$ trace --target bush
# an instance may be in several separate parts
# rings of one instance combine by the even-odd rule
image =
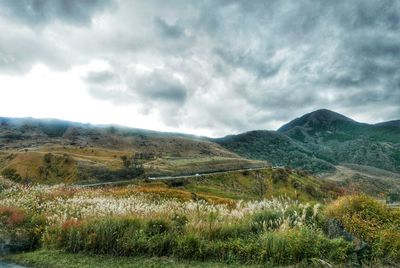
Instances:
[[[176,232],[181,233],[184,231],[186,224],[187,226],[188,221],[187,217],[184,215],[175,214],[172,218],[171,223],[172,221],[172,227]]]
[[[279,168],[281,169],[276,169],[272,174],[272,180],[274,184],[278,183],[279,182],[287,183],[289,178],[289,172],[285,169],[283,169]]]
[[[351,251],[351,244],[341,239],[335,239],[331,240],[325,237],[322,232],[314,229],[304,228],[294,229],[283,232],[271,232],[263,234],[263,244],[265,247],[265,261],[273,265],[287,265],[300,262],[312,258],[317,258],[329,260],[337,262],[343,262]]]
[[[155,219],[157,220],[149,220],[147,223],[145,231],[147,235],[152,236],[165,233],[171,229],[170,225],[165,220],[159,219]]]
[[[400,261],[400,213],[396,210],[391,210],[384,204],[370,197],[363,195],[356,195],[343,197],[329,205],[326,211],[327,217],[338,220],[348,232],[360,239],[366,241],[372,248],[371,257],[397,261]]]
[[[253,232],[259,233],[264,231],[267,230],[272,230],[276,229],[282,224],[283,220],[283,216],[284,216],[282,212],[277,210],[264,210],[264,211],[256,213],[252,216],[251,223],[252,228]]]
[[[17,182],[21,182],[22,181],[22,177],[18,174],[16,170],[11,168],[5,168],[1,173],[4,178]]]
[[[241,238],[245,238],[251,236],[253,231],[251,227],[251,226],[243,224],[233,224],[231,225],[224,225],[216,227],[210,230],[209,234],[209,238],[213,240],[224,240]]]
[[[205,245],[204,246],[204,241],[197,236],[198,235],[189,234],[187,235],[179,236],[177,240],[176,247],[173,251],[174,255],[179,258],[188,259],[200,260],[204,259],[204,255],[202,255],[203,249]]]
[[[45,218],[41,215],[36,215],[28,213],[25,211],[18,208],[6,207],[0,207],[0,241],[8,241],[9,245],[13,245],[17,248],[14,250],[29,250],[38,248],[40,244],[41,237],[45,227]]]
[[[19,226],[26,222],[27,218],[25,212],[22,210],[17,208],[5,207],[0,207],[0,224],[5,227],[14,228]]]
[[[342,223],[346,230],[358,237],[368,242],[374,241],[378,233],[390,220],[389,211],[385,205],[374,199],[365,195],[357,195],[353,196],[346,196],[338,199],[328,206],[326,210],[326,213],[329,218],[333,218],[338,220]]]

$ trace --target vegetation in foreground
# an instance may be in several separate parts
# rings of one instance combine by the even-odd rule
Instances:
[[[81,253],[74,254],[59,250],[36,250],[38,251],[29,252],[8,256],[5,260],[15,263],[31,267],[41,267],[64,268],[74,268],[78,267],[83,268],[101,268],[120,267],[118,268],[144,267],[183,268],[183,267],[206,268],[241,267],[245,265],[242,264],[225,264],[206,261],[196,261],[180,260],[172,258],[162,257],[121,257],[115,258],[114,256],[102,255],[92,255]],[[260,267],[255,265],[246,265],[245,267],[251,268]]]
[[[111,188],[83,189],[61,186],[46,187],[42,186],[30,187],[18,185],[4,185],[0,197],[0,221],[2,242],[21,247],[9,250],[43,250],[25,255],[25,259],[37,260],[38,256],[55,253],[66,260],[76,256],[65,253],[84,255],[89,259],[91,255],[114,256],[116,262],[123,262],[124,258],[134,258],[140,263],[143,257],[152,258],[168,257],[168,261],[179,260],[206,262],[245,265],[324,265],[328,264],[357,265],[361,263],[384,263],[390,265],[400,262],[400,213],[398,209],[390,210],[383,204],[365,195],[345,196],[325,204],[312,201],[302,202],[287,198],[277,198],[242,201],[225,198],[204,198],[181,189],[155,187],[150,184]],[[14,260],[23,259],[21,255]]]

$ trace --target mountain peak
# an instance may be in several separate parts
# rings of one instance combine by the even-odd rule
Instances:
[[[329,130],[331,126],[335,124],[340,121],[343,122],[355,122],[355,121],[343,115],[327,109],[320,109],[307,114],[306,114],[301,117],[295,119],[278,129],[279,132],[285,132],[296,127],[300,127],[318,129]]]

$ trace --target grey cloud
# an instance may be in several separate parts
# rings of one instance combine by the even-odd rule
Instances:
[[[263,57],[261,59],[259,56],[255,55],[250,51],[232,51],[228,49],[218,48],[214,50],[216,55],[226,63],[234,68],[242,68],[246,70],[255,74],[259,78],[267,78],[271,76],[275,76],[279,71],[280,67],[280,63],[273,63],[268,60],[274,55],[268,55],[271,53],[263,53]]]
[[[156,70],[148,74],[131,79],[132,84],[130,88],[133,91],[149,102],[157,101],[180,104],[184,103],[187,97],[186,89],[182,83],[176,78],[174,78],[172,74],[165,73],[161,70]]]
[[[89,72],[84,78],[88,83],[99,84],[110,82],[116,78],[116,76],[113,72],[109,71],[101,71],[97,72]]]
[[[0,72],[10,74],[20,74],[29,71],[34,64],[39,63],[43,63],[48,66],[50,66],[54,69],[59,70],[70,66],[69,53],[68,49],[55,47],[45,38],[37,38],[36,34],[28,30],[21,28],[17,28],[7,27],[7,25],[1,25],[1,19],[0,22],[0,30],[1,34],[0,43]]]
[[[91,95],[99,99],[110,100],[117,104],[129,105],[134,104],[139,108],[140,113],[145,114],[153,113],[158,115],[161,120],[168,126],[177,127],[181,124],[182,120],[183,107],[185,106],[188,96],[187,90],[183,84],[170,73],[165,73],[160,70],[156,70],[146,74],[131,74],[121,77],[115,74],[107,72],[91,73],[86,77],[86,81],[90,81],[90,91]]]
[[[198,13],[190,18],[181,15],[178,19],[179,24],[167,24],[156,16],[156,22],[161,33],[159,41],[163,42],[166,36],[179,38],[183,33],[182,29],[186,29],[196,37],[195,41],[188,46],[186,51],[170,46],[167,51],[157,48],[163,58],[171,68],[175,68],[189,80],[205,81],[191,84],[196,93],[187,97],[186,103],[196,103],[191,96],[196,96],[204,100],[200,112],[195,108],[183,111],[184,117],[196,121],[197,127],[222,128],[231,131],[242,131],[254,128],[265,128],[278,127],[270,122],[283,122],[313,109],[325,107],[337,110],[345,110],[350,107],[361,110],[363,105],[378,105],[379,101],[394,105],[390,100],[396,99],[398,88],[398,60],[400,52],[400,40],[396,31],[399,27],[399,4],[395,1],[337,1],[333,2],[304,0],[295,2],[285,1],[199,1],[193,4]],[[240,103],[242,113],[232,112],[232,105],[226,105],[227,102]],[[193,69],[201,67],[207,68],[204,72],[196,71],[196,79],[192,79]],[[199,57],[202,62],[199,66],[189,62],[194,57]],[[206,96],[216,94],[217,103],[214,103]],[[171,59],[170,55],[186,57],[179,60]],[[381,113],[386,113],[386,109],[381,109]]]
[[[156,25],[160,31],[162,35],[168,38],[179,38],[183,36],[184,36],[184,30],[180,28],[180,27],[176,25],[168,24],[166,21],[159,17],[158,17],[154,19]]]
[[[53,67],[56,62],[72,65],[94,59],[101,59],[109,63],[112,71],[89,73],[84,79],[93,97],[120,104],[146,107],[145,112],[158,114],[165,124],[190,128],[215,129],[217,135],[254,129],[275,128],[281,123],[317,108],[327,108],[352,114],[367,113],[369,109],[379,111],[379,118],[395,119],[400,117],[400,68],[400,2],[392,0],[341,0],[335,1],[313,0],[285,1],[278,0],[164,1],[139,1],[116,0],[119,8],[106,19],[103,26],[82,27],[72,32],[59,40],[69,49],[60,51],[45,31],[36,39],[31,36],[26,41],[37,47],[43,43],[48,54],[36,49],[29,50],[29,55],[17,57],[21,50],[11,45],[19,40],[6,43],[0,38],[0,67],[7,69],[6,61],[14,57],[13,66],[25,66],[32,62],[42,62]],[[93,1],[83,7],[81,13],[70,12],[61,6],[62,1],[46,1],[30,15],[25,4],[32,1],[4,1],[7,12],[23,21],[38,24],[55,20],[67,23],[88,24],[92,15],[108,7],[110,1]],[[136,72],[128,66],[139,64],[149,69],[144,73]],[[78,2],[73,1],[69,10],[75,10]],[[49,24],[48,30],[58,31]]]
[[[59,20],[74,24],[88,24],[90,21],[93,14],[103,10],[112,5],[112,0],[33,0],[4,0],[0,2],[0,7],[2,7],[8,15],[22,22],[35,25],[50,22],[48,21]]]
[[[111,100],[116,103],[128,105],[134,103],[141,107],[145,114],[156,109],[156,112],[170,125],[176,125],[178,120],[174,117],[179,114],[179,110],[184,106],[188,96],[187,90],[180,80],[175,78],[172,73],[166,73],[161,70],[156,70],[149,73],[141,74],[135,73],[131,73],[121,76],[111,71],[91,72],[83,78],[89,84],[91,95],[97,98]]]

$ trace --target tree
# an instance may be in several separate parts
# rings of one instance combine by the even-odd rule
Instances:
[[[255,181],[254,188],[255,192],[258,196],[261,200],[262,199],[265,197],[267,190],[267,186],[266,179],[261,173],[257,172],[256,174],[255,172]]]

